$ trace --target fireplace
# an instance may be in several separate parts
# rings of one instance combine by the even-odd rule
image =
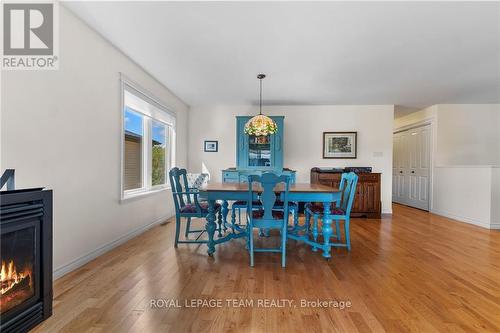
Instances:
[[[33,268],[35,264],[36,252],[35,246],[36,246],[35,240],[36,232],[35,225],[29,225],[17,230],[2,234],[0,242],[1,250],[1,266],[0,279],[1,285],[0,308],[0,313],[5,313],[21,304],[29,302],[32,298],[36,297],[35,278]]]
[[[0,261],[1,265],[0,278],[1,285],[0,292],[0,331],[5,332],[25,332],[50,316],[52,312],[52,190],[35,189],[15,190],[0,192]]]

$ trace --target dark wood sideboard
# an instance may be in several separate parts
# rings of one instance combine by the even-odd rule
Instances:
[[[354,217],[381,218],[381,173],[357,173],[359,177],[356,192],[355,200],[352,207],[351,216]],[[313,184],[323,184],[335,188],[339,187],[342,174],[341,172],[326,171],[313,168],[310,175],[310,182]]]

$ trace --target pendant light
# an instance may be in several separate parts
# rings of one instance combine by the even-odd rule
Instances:
[[[245,125],[244,129],[244,133],[248,135],[261,136],[266,136],[277,133],[278,129],[277,125],[272,119],[267,116],[262,114],[262,80],[266,77],[265,74],[256,75],[260,82],[260,95],[259,114],[251,118]]]

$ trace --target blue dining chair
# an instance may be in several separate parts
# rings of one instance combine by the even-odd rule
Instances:
[[[330,208],[331,213],[327,216],[335,222],[335,232],[331,237],[336,237],[337,241],[341,241],[340,228],[340,221],[343,220],[344,224],[345,244],[339,243],[334,243],[330,246],[339,247],[345,247],[350,251],[351,247],[350,238],[350,215],[356,192],[356,188],[358,180],[358,177],[355,173],[352,172],[348,173],[343,173],[341,179],[339,189],[342,195],[340,201],[333,203]],[[310,218],[313,217],[313,224],[312,233],[313,239],[316,243],[319,234],[318,227],[318,218],[324,219],[324,209],[323,204],[307,204],[305,207],[305,218],[306,230],[310,232]],[[318,249],[313,245],[313,252]]]
[[[234,233],[234,228],[236,224],[236,210],[238,213],[238,221],[241,225],[241,210],[247,210],[248,206],[247,202],[243,200],[238,200],[233,203],[231,207],[231,222],[233,231]],[[240,183],[248,180],[248,176],[252,175],[256,175],[258,176],[262,175],[262,171],[254,170],[247,171],[238,171],[239,176],[238,181]],[[257,201],[253,201],[253,207],[259,208],[261,202]]]
[[[254,252],[276,252],[281,253],[282,268],[286,266],[286,247],[288,220],[289,213],[288,200],[290,177],[284,175],[278,176],[273,173],[265,173],[261,176],[253,175],[248,176],[247,227],[247,237],[248,247],[250,254],[250,266],[254,267]],[[277,248],[254,248],[254,237],[253,232],[254,228],[263,229],[279,229],[281,236],[281,246]],[[283,206],[278,209],[275,206],[277,199],[274,189],[276,184],[284,184]],[[262,191],[259,197],[260,205],[258,209],[254,210],[253,203],[253,199],[254,187],[257,183],[261,186]]]
[[[189,188],[186,169],[181,169],[174,167],[169,172],[169,176],[176,213],[175,245],[176,249],[179,243],[207,243],[207,240],[200,240],[200,238],[206,230],[205,229],[191,230],[191,218],[205,218],[208,213],[208,201],[198,201],[199,193],[199,188]],[[194,240],[179,240],[179,237],[182,217],[186,218],[187,222],[185,232],[186,236],[193,233],[199,233]],[[219,234],[221,230],[222,220],[221,205],[217,202],[214,207],[215,211],[218,215]]]

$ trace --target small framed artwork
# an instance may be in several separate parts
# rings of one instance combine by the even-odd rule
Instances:
[[[204,152],[218,152],[218,141],[210,140],[205,140],[204,143]]]
[[[323,132],[323,159],[353,159],[357,158],[357,132]]]

